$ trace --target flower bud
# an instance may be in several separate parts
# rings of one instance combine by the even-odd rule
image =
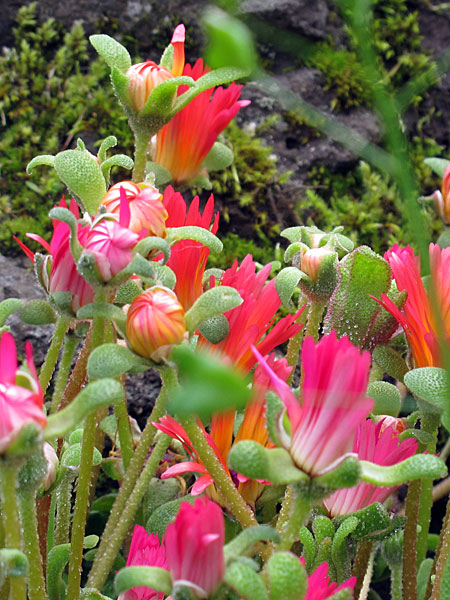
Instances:
[[[301,270],[305,273],[315,282],[317,282],[318,277],[321,266],[327,259],[327,257],[336,257],[336,253],[328,247],[322,247],[318,248],[313,248],[306,251],[303,255],[301,261]]]
[[[435,206],[438,213],[440,217],[441,217],[445,224],[450,225],[450,165],[448,165],[444,172],[441,189],[441,191],[435,191],[432,196],[435,202]]]
[[[115,214],[120,214],[120,205],[121,201],[120,190],[123,189],[128,201],[130,214],[129,229],[138,234],[145,230],[147,235],[165,238],[166,234],[166,227],[165,222],[169,214],[163,204],[163,196],[156,188],[148,184],[143,183],[137,184],[131,181],[123,181],[112,186],[108,191],[102,200],[101,204],[105,206],[108,212]]]
[[[127,76],[130,81],[129,93],[133,106],[137,111],[141,111],[144,107],[151,93],[155,87],[164,81],[174,76],[167,68],[158,65],[150,60],[133,65],[127,70]]]
[[[406,430],[406,424],[404,419],[395,417],[390,415],[374,415],[373,420],[377,423],[381,423],[380,436],[386,428],[390,427],[395,435],[399,435]]]
[[[172,346],[182,342],[186,332],[186,327],[183,308],[176,296],[170,289],[160,286],[154,286],[135,298],[128,310],[126,328],[127,338],[132,349],[138,354],[144,357],[149,358],[157,362],[170,354]]]
[[[47,491],[51,487],[54,482],[56,477],[56,473],[59,465],[58,457],[53,447],[49,443],[45,442],[43,446],[43,450],[46,463],[46,471],[45,476],[43,482],[44,490]]]

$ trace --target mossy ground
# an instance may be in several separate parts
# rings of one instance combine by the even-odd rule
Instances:
[[[72,146],[79,134],[92,149],[97,141],[113,133],[119,140],[117,151],[132,155],[133,137],[109,83],[109,70],[102,60],[89,61],[87,40],[81,25],[76,23],[68,33],[53,18],[41,23],[38,19],[35,3],[19,9],[14,48],[6,49],[0,59],[0,119],[3,130],[0,142],[1,164],[0,195],[0,253],[17,254],[19,250],[11,236],[24,237],[26,232],[31,231],[49,239],[51,228],[48,212],[65,190],[52,169],[39,168],[29,177],[25,172],[26,165],[36,154],[53,154]],[[230,169],[212,174],[212,190],[221,213],[221,233],[226,248],[221,256],[213,259],[215,266],[227,266],[234,257],[241,258],[250,251],[260,263],[273,260],[281,229],[292,224],[286,214],[277,219],[273,196],[280,196],[291,173],[281,174],[270,149],[261,139],[264,127],[251,134],[232,124],[225,133],[225,141],[234,148],[235,162]],[[362,164],[344,173],[332,173],[324,166],[312,168],[306,183],[309,187],[296,201],[297,220],[327,229],[342,223],[348,235],[381,251],[394,241],[409,241],[404,225],[404,217],[396,189],[387,177]],[[428,64],[429,58],[421,49],[421,39],[417,14],[405,0],[379,0],[375,4],[375,41],[385,75],[394,90]],[[332,107],[336,112],[369,102],[364,78],[349,36],[347,48],[336,49],[331,41],[319,43],[306,63],[323,71],[328,89],[333,92]],[[439,183],[422,161],[425,156],[445,154],[445,150],[421,134],[419,123],[412,140],[413,158],[420,189],[429,194]],[[281,116],[305,144],[319,134],[289,112]],[[165,23],[161,35],[160,51],[170,36],[171,24]],[[432,232],[438,232],[439,226],[430,209],[425,209]],[[135,55],[140,55],[137,40],[125,38],[124,42]],[[115,181],[129,177],[129,173],[119,169],[112,175]]]

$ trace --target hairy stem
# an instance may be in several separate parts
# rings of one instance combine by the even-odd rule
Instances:
[[[64,340],[64,337],[70,325],[70,320],[66,317],[59,317],[57,321],[50,346],[49,346],[45,360],[41,367],[39,378],[42,389],[44,393],[46,391],[54,371],[60,350]]]
[[[417,600],[417,561],[416,556],[417,534],[417,528],[420,502],[421,480],[410,482],[406,502],[405,512],[406,514],[406,522],[404,532],[403,555],[403,586],[405,597],[411,600]]]
[[[79,340],[74,336],[69,334],[65,336],[65,340],[57,374],[50,410],[50,414],[54,414],[58,410],[71,370],[73,357]]]
[[[133,180],[138,183],[145,181],[146,171],[146,166],[149,142],[150,142],[150,135],[140,133],[140,134],[135,133],[135,155],[134,159]]]
[[[45,600],[46,596],[45,591],[45,583],[40,551],[40,547],[36,514],[36,494],[35,490],[23,490],[18,497],[20,510],[24,542],[24,550],[27,557],[29,565],[28,574],[28,594],[29,600]]]
[[[286,494],[283,509],[286,516],[283,518],[281,523],[277,524],[277,529],[280,534],[281,540],[276,550],[282,550],[289,551],[294,543],[299,539],[300,530],[309,514],[311,507],[311,499],[304,492],[305,488],[291,484],[287,487],[292,489]]]

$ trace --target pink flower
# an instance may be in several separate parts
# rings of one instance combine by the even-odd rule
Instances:
[[[370,362],[370,355],[367,351],[362,353],[345,337],[338,339],[333,331],[330,335],[323,337],[316,345],[312,337],[306,337],[302,349],[302,361],[305,374],[303,388],[303,401],[301,405],[289,386],[272,371],[261,354],[253,347],[253,352],[270,377],[275,388],[285,406],[290,423],[291,433],[286,432],[281,418],[278,423],[278,435],[283,445],[290,453],[297,466],[302,470],[312,476],[317,476],[334,467],[352,450],[354,438],[361,422],[369,413],[373,405],[373,400],[365,397],[367,387]]]
[[[53,219],[53,234],[49,245],[43,238],[35,234],[27,233],[28,237],[40,243],[50,255],[44,259],[39,278],[47,293],[60,292],[72,292],[72,309],[74,313],[82,306],[93,301],[95,295],[93,287],[88,284],[77,270],[74,260],[70,251],[70,230],[68,224]],[[83,245],[90,227],[78,224],[78,241]],[[34,263],[35,257],[32,251],[19,240],[15,238],[25,253]],[[79,210],[75,200],[71,198],[69,209],[78,220]],[[64,196],[60,202],[59,206],[66,208],[67,206]]]
[[[415,367],[436,366],[443,367],[439,349],[439,325],[434,317],[430,295],[421,279],[419,258],[415,256],[411,247],[401,248],[395,244],[392,249],[385,253],[385,258],[390,264],[399,291],[407,290],[408,296],[402,311],[383,293],[380,303],[396,318],[403,328],[411,350]],[[444,327],[444,333],[450,343],[450,248],[441,249],[438,245],[430,244],[429,250],[431,274]]]
[[[157,134],[153,160],[171,172],[173,180],[177,184],[188,181],[199,175],[202,163],[211,149],[218,136],[227,126],[241,108],[248,105],[249,101],[239,99],[242,86],[233,83],[226,89],[220,87],[215,90],[210,89],[201,93],[171,119]],[[204,66],[201,58],[193,66],[185,65],[182,75],[191,77],[197,80],[211,70]],[[178,96],[187,91],[188,87],[184,85],[178,87]]]
[[[4,453],[14,441],[24,426],[32,423],[39,429],[45,427],[47,419],[43,409],[44,399],[33,360],[31,344],[25,343],[26,367],[18,367],[16,347],[13,336],[9,332],[5,332],[1,335],[0,343],[0,454]]]
[[[399,434],[394,428],[383,420],[376,423],[368,419],[360,424],[353,445],[353,452],[357,454],[359,459],[385,466],[390,466],[398,463],[415,454],[417,447],[417,440],[409,438],[399,443]],[[354,512],[366,507],[375,502],[384,502],[392,492],[396,490],[398,486],[394,487],[378,487],[365,483],[360,483],[356,487],[339,490],[325,500],[324,503],[331,516],[343,515]]]
[[[203,291],[203,277],[210,250],[200,243],[192,240],[182,240],[172,245],[170,258],[167,264],[176,274],[177,280],[174,291],[186,311],[191,307]],[[195,226],[210,230],[213,234],[217,233],[219,218],[218,212],[213,218],[214,208],[214,196],[210,195],[202,214],[199,210],[199,196],[195,197],[191,203],[188,210],[185,201],[180,193],[174,191],[172,187],[168,186],[164,193],[163,203],[168,212],[167,227]]]
[[[330,583],[328,575],[328,564],[324,561],[308,578],[308,586],[306,595],[303,598],[303,600],[325,600],[345,588],[354,589],[356,582],[356,577],[352,577],[339,586],[337,583]]]
[[[180,509],[174,522],[168,526],[165,536],[165,542],[166,555],[174,586],[185,586],[191,588],[195,595],[203,598],[208,597],[213,593],[224,577],[225,571],[225,565],[223,549],[225,531],[222,511],[218,505],[207,498],[203,497],[196,500],[194,506],[186,502],[182,503]]]
[[[104,282],[108,281],[125,268],[131,261],[133,256],[132,251],[140,238],[136,233],[114,220],[110,220],[106,218],[103,218],[93,225],[88,232],[84,245],[84,252],[88,252],[94,256],[100,276]]]
[[[137,184],[131,181],[122,181],[112,186],[108,191],[102,200],[101,204],[104,205],[109,213],[120,214],[121,202],[121,189],[125,195],[128,202],[130,217],[128,228],[135,233],[153,236],[165,237],[166,233],[166,227],[167,211],[162,203],[163,197],[161,193],[154,187],[148,184],[144,183]]]
[[[154,534],[148,534],[142,526],[136,525],[133,532],[128,558],[126,563],[126,567],[135,566],[149,566],[167,569],[168,567],[164,545],[160,545],[158,536]],[[121,594],[118,600],[163,600],[165,594],[144,586],[140,586],[131,589]]]

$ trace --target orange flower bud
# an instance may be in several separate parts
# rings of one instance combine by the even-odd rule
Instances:
[[[146,358],[150,358],[156,362],[169,355],[173,345],[179,344],[183,341],[186,331],[184,315],[184,310],[173,291],[161,286],[155,286],[148,289],[137,297],[130,306],[127,316],[126,331],[129,344],[136,353]]]
[[[435,202],[435,206],[438,213],[446,225],[450,225],[450,165],[448,165],[444,172],[441,189],[441,191],[435,191],[432,197]]]
[[[157,65],[154,61],[147,60],[147,61],[133,65],[127,70],[127,76],[130,81],[129,93],[132,104],[137,111],[141,111],[144,107],[151,93],[155,87],[164,81],[174,76],[167,68]]]
[[[127,198],[129,204],[130,220],[128,228],[139,235],[144,228],[149,236],[166,237],[166,227],[165,223],[168,216],[167,211],[163,204],[163,196],[156,188],[148,184],[143,183],[137,184],[131,181],[122,181],[112,186],[108,191],[102,200],[101,204],[105,206],[108,212],[115,214],[120,214],[120,190],[123,189]]]
[[[334,251],[329,248],[324,246],[319,248],[313,248],[306,251],[303,255],[301,259],[301,270],[305,273],[315,282],[317,282],[320,267],[326,257],[337,255]]]

